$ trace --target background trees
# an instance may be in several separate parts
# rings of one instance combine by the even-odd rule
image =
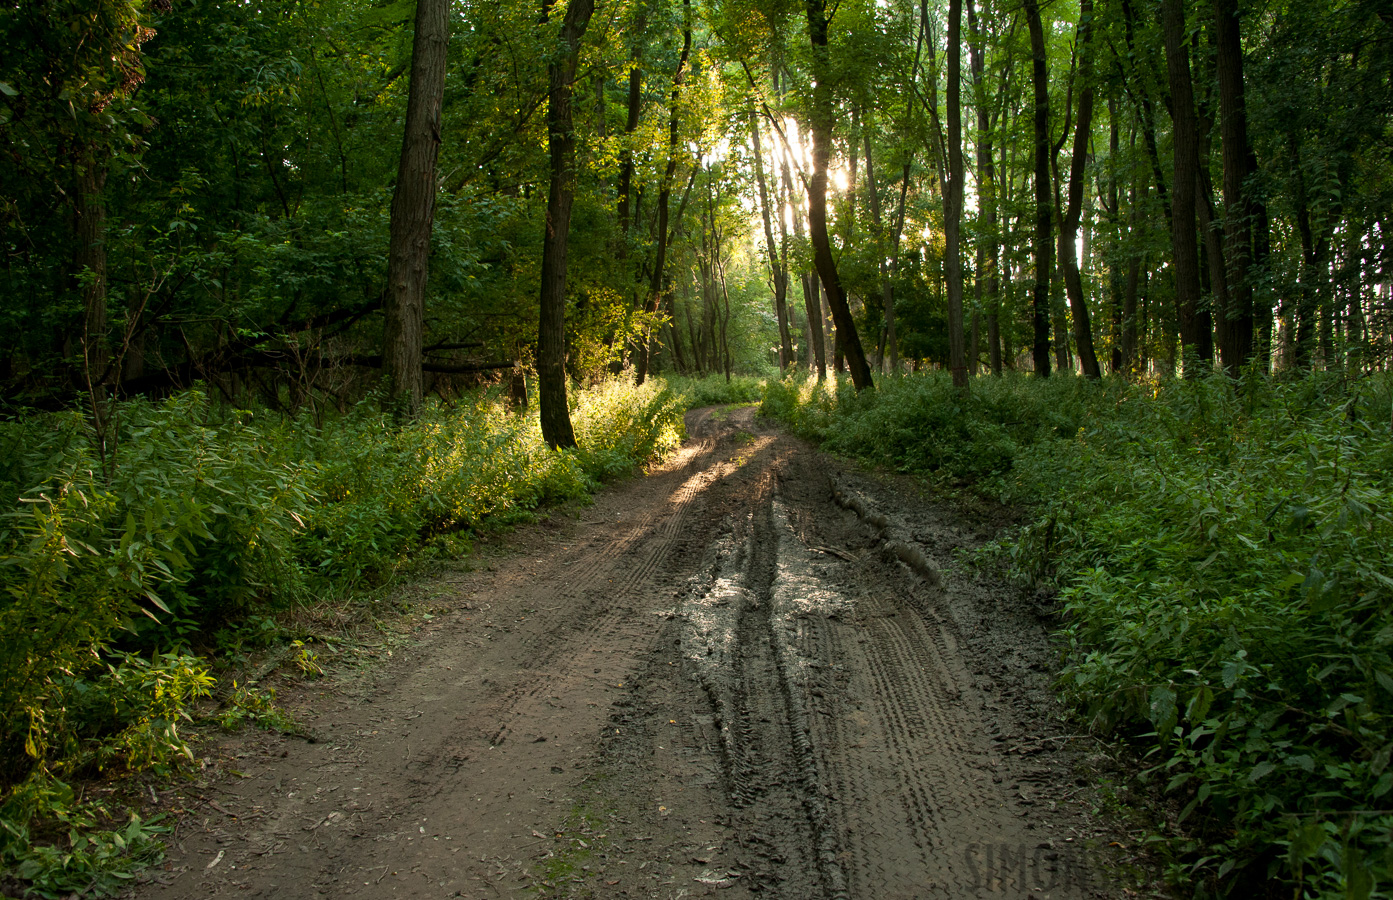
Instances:
[[[276,406],[349,402],[373,386],[385,365],[396,383],[445,394],[479,374],[537,367],[541,309],[562,313],[551,350],[571,379],[616,372],[847,368],[862,387],[874,371],[945,365],[961,345],[964,372],[1067,369],[1097,375],[1099,357],[1125,373],[1170,373],[1192,346],[1197,364],[1272,369],[1383,367],[1389,359],[1389,22],[1371,2],[1254,6],[1238,0],[968,3],[966,28],[955,4],[792,3],[769,0],[622,0],[600,5],[561,82],[572,92],[572,121],[554,132],[575,146],[567,276],[539,306],[548,220],[548,123],[557,32],[530,4],[456,2],[447,9],[437,174],[402,176],[402,141],[417,27],[416,3],[223,4],[32,0],[5,15],[0,83],[0,219],[6,263],[0,281],[0,383],[10,403],[60,405],[80,392],[155,393],[203,379],[229,400],[253,393]],[[434,186],[412,204],[434,203],[428,267],[419,337],[399,330],[389,238],[391,203],[407,179]],[[964,147],[976,161],[954,177]]]

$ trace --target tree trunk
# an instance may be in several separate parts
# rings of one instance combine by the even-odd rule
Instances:
[[[572,112],[572,90],[579,57],[579,45],[594,11],[594,0],[570,0],[562,22],[559,48],[548,68],[549,86],[547,119],[550,157],[550,180],[542,256],[538,361],[538,396],[542,436],[552,448],[576,447],[566,396],[565,347],[565,302],[569,230],[575,187],[575,140]]]
[[[404,137],[391,210],[387,296],[385,300],[385,317],[383,359],[391,397],[414,415],[422,402],[424,389],[422,358],[425,300],[437,180],[436,168],[441,136],[441,117],[449,37],[448,0],[418,0]]]
[[[1091,50],[1093,7],[1092,0],[1080,0],[1080,17],[1078,26],[1079,64],[1079,104],[1070,170],[1067,205],[1062,222],[1060,242],[1061,266],[1074,323],[1074,339],[1083,374],[1090,379],[1100,379],[1101,373],[1095,351],[1089,314],[1077,255],[1076,242],[1081,215],[1089,141],[1091,132],[1094,97]]]
[[[1172,265],[1174,273],[1178,321],[1182,348],[1200,357],[1204,341],[1201,334],[1200,295],[1196,221],[1196,199],[1198,144],[1194,101],[1185,31],[1184,0],[1162,0],[1162,24],[1172,105],[1174,156],[1171,211]],[[1199,374],[1187,365],[1185,375],[1192,378]]]
[[[977,280],[979,285],[979,304],[986,317],[991,370],[993,375],[1001,375],[1001,354],[999,342],[998,317],[1000,306],[1000,279],[999,275],[1000,241],[997,231],[997,195],[990,112],[987,107],[983,57],[983,38],[977,18],[973,0],[968,0],[967,7],[970,35],[970,64],[976,95],[977,117],[977,137],[976,148],[980,212],[984,234],[978,238]]]
[[[1119,250],[1123,242],[1118,175],[1120,159],[1120,126],[1118,108],[1115,98],[1110,97],[1108,101],[1109,117],[1109,143],[1110,157],[1107,186],[1108,206],[1107,212],[1114,255]],[[1110,371],[1116,375],[1125,372],[1122,346],[1123,318],[1123,287],[1124,275],[1115,261],[1109,264],[1109,289],[1112,320]]]
[[[1123,297],[1121,341],[1122,371],[1129,377],[1138,373],[1137,349],[1138,345],[1138,306],[1137,301],[1142,265],[1142,256],[1132,246],[1128,254],[1128,264]],[[1139,190],[1134,182],[1131,192],[1131,230],[1134,235],[1141,226],[1141,201],[1145,196],[1145,190]]]
[[[1035,229],[1034,240],[1035,276],[1033,290],[1033,359],[1036,376],[1044,377],[1050,376],[1050,283],[1054,267],[1052,231],[1048,81],[1047,58],[1042,23],[1037,0],[1023,0],[1028,23],[1033,57],[1032,77],[1034,101],[1034,159]]]
[[[866,174],[868,205],[871,213],[875,253],[877,263],[881,297],[885,320],[885,336],[886,350],[883,356],[896,357],[893,336],[895,332],[893,286],[890,280],[886,256],[886,237],[872,151],[871,127],[863,131],[863,143],[866,165]],[[891,366],[892,372],[897,362],[892,359]]]
[[[661,289],[668,245],[668,225],[671,188],[676,171],[679,130],[678,105],[692,42],[690,0],[684,0],[683,46],[673,78],[669,114],[668,157],[660,185],[657,214],[657,242],[654,266],[652,270],[646,312],[655,313],[661,300]],[[641,385],[646,380],[649,354],[649,336],[646,329],[639,339],[639,345],[636,355],[636,382]]]
[[[1216,67],[1218,76],[1223,168],[1224,227],[1229,304],[1226,310],[1223,333],[1227,337],[1220,348],[1222,364],[1232,373],[1254,356],[1254,315],[1251,277],[1252,255],[1251,223],[1255,212],[1243,187],[1251,172],[1249,165],[1252,156],[1248,142],[1242,61],[1241,33],[1237,0],[1214,0],[1216,27]]]
[[[836,329],[838,341],[846,357],[857,392],[873,387],[873,380],[851,314],[832,253],[827,227],[826,196],[834,112],[830,85],[831,69],[828,53],[827,24],[824,0],[805,0],[812,52],[815,83],[810,121],[813,141],[813,172],[809,187],[809,226],[815,265],[826,292]]]
[[[969,384],[964,343],[963,281],[961,262],[960,232],[965,180],[961,128],[961,34],[962,0],[950,0],[948,26],[946,105],[949,190],[944,200],[945,220],[945,276],[947,289],[950,366],[955,387],[965,390]]]
[[[81,344],[83,359],[83,379],[95,402],[108,380],[111,352],[108,332],[107,287],[106,210],[104,194],[107,168],[96,161],[96,152],[90,148],[82,156],[74,198],[76,247],[75,252],[75,268],[82,277],[81,290],[83,309]]]
[[[893,293],[894,279],[897,273],[907,208],[906,204],[911,172],[911,164],[907,161],[903,167],[900,192],[892,237],[888,284],[887,307],[890,311],[887,321],[887,341],[891,373],[899,372],[899,360],[897,330],[897,323],[893,313]]]
[[[780,370],[783,374],[794,361],[790,334],[787,306],[787,294],[788,282],[786,269],[780,264],[780,253],[774,242],[769,195],[764,169],[759,123],[752,109],[749,118],[755,162],[755,170],[763,225],[775,298],[775,309],[780,338],[779,353]]]

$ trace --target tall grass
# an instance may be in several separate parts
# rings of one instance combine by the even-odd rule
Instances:
[[[1393,816],[1388,811],[1393,771],[1393,458],[1389,380],[1314,375],[1288,384],[1254,376],[1236,382],[1222,377],[1132,386],[1067,379],[980,379],[964,397],[942,376],[887,380],[871,398],[797,382],[770,386],[764,408],[834,449],[887,465],[972,484],[980,491],[1032,507],[1032,521],[1000,549],[1023,574],[1054,581],[1061,591],[1066,658],[1060,686],[1089,727],[1134,741],[1161,787],[1177,800],[1178,818],[1159,838],[1173,855],[1172,877],[1197,895],[1345,897],[1381,896],[1393,877]]]

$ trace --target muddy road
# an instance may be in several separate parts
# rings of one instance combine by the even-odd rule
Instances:
[[[699,897],[878,900],[1117,897],[1094,850],[1109,841],[1091,815],[1100,760],[1069,730],[1047,688],[1054,656],[1035,600],[963,566],[955,552],[983,540],[959,519],[896,481],[861,474],[757,419],[749,408],[692,411],[687,446],[648,476],[609,489],[579,515],[522,529],[472,558],[475,570],[444,574],[413,589],[429,598],[434,618],[367,679],[331,676],[281,691],[316,742],[255,731],[232,736],[207,753],[219,758],[175,836],[168,861],[137,893],[140,898],[236,897]]]

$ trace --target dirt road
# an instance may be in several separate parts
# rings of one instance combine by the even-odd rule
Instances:
[[[435,594],[436,617],[367,684],[332,677],[310,684],[291,708],[319,737],[316,743],[257,732],[229,738],[200,808],[185,817],[164,870],[138,892],[140,897],[699,897],[878,900],[1120,897],[1094,862],[1092,759],[1071,736],[1047,690],[1052,655],[1033,601],[962,566],[953,552],[981,541],[946,512],[899,485],[857,473],[737,408],[689,413],[689,442],[667,465],[601,495],[579,518],[524,528],[473,572],[451,574],[417,589]]]

